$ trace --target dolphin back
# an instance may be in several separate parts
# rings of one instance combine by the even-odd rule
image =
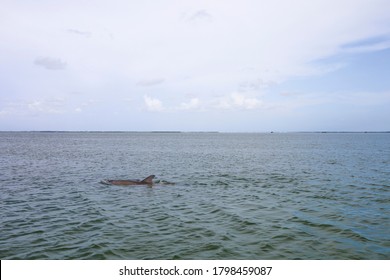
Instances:
[[[150,185],[153,184],[153,180],[155,177],[155,175],[151,175],[147,177],[140,182],[141,183]]]

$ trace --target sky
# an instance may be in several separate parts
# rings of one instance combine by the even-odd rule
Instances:
[[[54,1],[0,0],[0,131],[60,130],[79,131],[212,131],[235,132],[342,131],[390,131],[390,0],[235,0],[186,0],[137,1],[129,0],[80,0]]]

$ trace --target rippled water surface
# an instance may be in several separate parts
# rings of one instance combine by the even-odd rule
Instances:
[[[390,134],[277,133],[273,134],[175,133],[4,133],[0,134],[0,259],[390,259]],[[128,187],[99,185],[101,179],[143,178],[151,174],[157,175],[155,187],[138,186]]]

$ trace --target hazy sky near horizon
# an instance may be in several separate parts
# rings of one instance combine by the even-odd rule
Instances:
[[[22,1],[0,0],[0,130],[114,130],[247,131],[284,131],[339,130],[345,131],[390,130],[390,0],[337,0],[290,1],[286,0],[194,1],[152,0],[136,1],[114,0]]]

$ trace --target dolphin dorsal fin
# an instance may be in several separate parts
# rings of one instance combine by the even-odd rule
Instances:
[[[149,185],[153,184],[153,181],[152,181],[155,177],[155,175],[151,175],[147,177],[140,182],[142,183],[149,184]]]

